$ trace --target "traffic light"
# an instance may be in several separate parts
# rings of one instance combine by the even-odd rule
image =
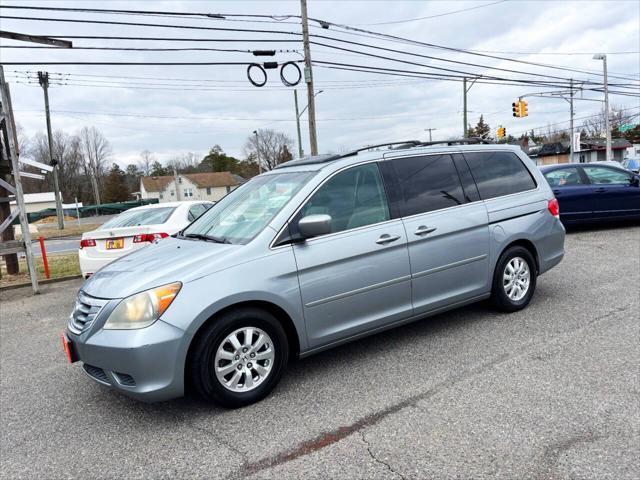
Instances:
[[[524,117],[528,116],[528,106],[527,102],[521,99],[518,99],[518,100],[512,103],[512,108],[513,116],[516,117]]]
[[[504,127],[499,127],[497,130],[497,137],[500,138],[504,138],[506,135],[506,128]]]

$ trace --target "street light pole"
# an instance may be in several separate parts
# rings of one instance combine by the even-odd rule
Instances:
[[[610,122],[608,91],[607,61],[607,56],[603,54],[597,54],[593,56],[593,59],[603,61],[604,86],[605,106],[605,118],[606,140],[606,160],[609,161],[613,160],[612,149],[612,144]]]
[[[297,132],[298,136],[299,154],[302,158],[303,153],[301,141],[300,126],[300,121],[299,123],[300,118],[305,111],[311,106],[308,104],[298,113],[297,93],[294,89],[294,96],[296,111]],[[314,99],[325,90],[319,90],[313,94],[311,98]]]
[[[304,154],[302,145],[300,123],[300,115],[298,109],[298,101],[297,90],[295,89],[293,90],[294,96],[295,108],[296,120],[297,134],[298,144],[298,148],[299,158],[303,157]]]
[[[255,130],[253,132],[255,136],[256,142],[256,154],[258,167],[259,171],[259,174],[262,173],[262,166],[260,160],[259,143],[259,139],[258,132],[259,131]]]

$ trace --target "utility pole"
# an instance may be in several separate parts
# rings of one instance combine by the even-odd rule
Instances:
[[[432,131],[437,130],[436,128],[428,128],[424,130],[429,132],[429,142],[432,142]]]
[[[303,157],[304,154],[302,145],[300,123],[300,116],[299,112],[298,101],[297,91],[295,88],[293,91],[294,95],[295,109],[296,118],[297,134],[298,144],[298,148],[299,158]]]
[[[607,62],[607,56],[603,54],[597,54],[593,56],[593,60],[594,59],[603,61],[604,88],[605,116],[606,142],[606,160],[609,161],[613,160],[612,149],[612,144],[610,122],[609,102],[608,93],[608,85]]]
[[[468,126],[467,119],[467,79],[465,76],[463,79],[463,138],[467,138],[467,130]]]
[[[45,109],[48,139],[49,152],[50,158],[50,164],[53,168],[53,173],[54,191],[56,207],[56,212],[58,223],[58,227],[60,230],[64,229],[64,222],[58,175],[58,161],[54,159],[53,150],[53,144],[48,93],[49,80],[49,76],[48,72],[44,72],[38,71],[38,79],[40,84],[43,89],[44,95]]]
[[[309,33],[307,9],[307,0],[301,0],[301,14],[304,54],[305,65],[304,74],[305,82],[307,86],[308,106],[308,111],[309,131],[311,155],[318,155],[316,126],[314,90],[312,72],[309,37]]]
[[[569,161],[574,163],[574,140],[575,136],[574,127],[574,105],[573,101],[574,97],[573,83],[573,79],[570,79],[570,96],[569,100],[570,108],[570,152]]]

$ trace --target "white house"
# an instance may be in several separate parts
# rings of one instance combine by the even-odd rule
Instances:
[[[160,203],[165,202],[188,200],[204,200],[217,201],[244,182],[243,177],[226,172],[207,172],[203,173],[178,174],[176,178],[172,175],[168,176],[141,177],[140,184],[140,195],[142,199],[157,198]]]
[[[52,208],[56,209],[55,198],[55,192],[42,192],[40,193],[36,193],[24,194],[25,209],[27,213],[36,212],[45,209]],[[15,200],[10,202],[11,207],[14,207],[16,204]]]

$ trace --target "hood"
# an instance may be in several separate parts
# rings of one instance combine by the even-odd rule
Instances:
[[[169,237],[123,257],[102,268],[88,279],[81,289],[88,294],[100,298],[122,298],[150,288],[177,281],[184,283],[212,273],[233,264],[234,253],[243,248],[242,245],[219,244],[203,241],[178,239]]]

